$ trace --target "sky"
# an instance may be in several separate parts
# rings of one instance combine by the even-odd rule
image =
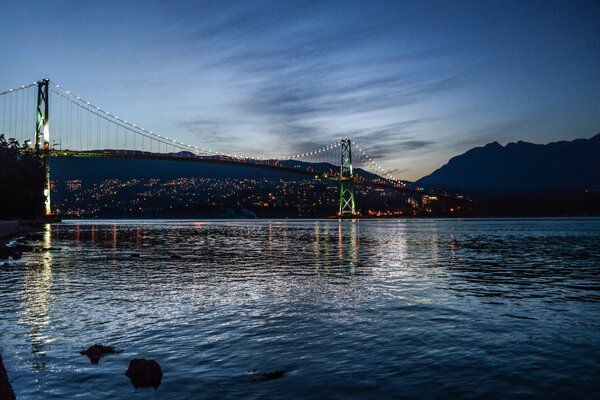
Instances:
[[[323,1],[37,1],[0,1],[0,92],[45,77],[80,96],[134,123],[185,143],[217,151],[261,157],[308,151],[348,136],[396,177],[413,180],[428,174],[467,149],[495,141],[502,144],[520,140],[538,143],[590,137],[600,132],[600,4],[596,1]]]

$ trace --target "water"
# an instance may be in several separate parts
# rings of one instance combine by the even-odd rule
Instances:
[[[600,389],[600,219],[584,219],[316,221],[214,221],[180,222],[167,221],[71,222],[48,226],[45,232],[26,240],[40,251],[26,253],[22,260],[0,268],[0,349],[19,399],[340,398],[594,398]],[[125,374],[130,358],[155,358],[164,369],[163,383],[156,389],[134,389]],[[77,352],[96,342],[118,346],[125,352],[105,357],[95,366]],[[287,370],[284,378],[258,383],[251,371]]]

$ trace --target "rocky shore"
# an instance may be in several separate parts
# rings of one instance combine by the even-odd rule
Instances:
[[[16,260],[20,259],[24,251],[30,251],[30,247],[22,245],[8,245],[9,240],[16,237],[27,234],[40,231],[43,225],[36,221],[6,220],[2,220],[0,223],[0,261],[4,260],[5,261],[11,259]]]
[[[0,220],[0,239],[7,238],[19,234],[21,229],[21,225],[19,220]]]
[[[36,232],[41,230],[44,223],[39,221],[33,220],[22,220],[16,219],[14,220],[0,220],[0,242],[4,241],[13,237],[29,233]]]
[[[8,378],[8,375],[3,363],[2,357],[0,354],[0,399],[12,400],[16,399],[13,389]]]

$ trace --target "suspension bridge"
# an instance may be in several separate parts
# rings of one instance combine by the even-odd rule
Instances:
[[[289,171],[313,176],[317,179],[331,179],[339,181],[339,217],[358,216],[354,193],[354,185],[366,185],[410,192],[420,195],[432,195],[453,198],[460,197],[426,191],[396,178],[384,169],[349,137],[302,153],[269,157],[254,157],[211,150],[202,147],[190,145],[141,127],[82,98],[45,78],[38,81],[0,92],[2,129],[0,133],[29,147],[20,151],[36,152],[44,167],[46,175],[44,189],[46,215],[52,215],[50,157],[58,156],[69,157],[104,157],[172,160],[195,162],[232,164]]]

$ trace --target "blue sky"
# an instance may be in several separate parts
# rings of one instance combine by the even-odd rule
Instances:
[[[459,1],[278,1],[136,2],[3,1],[0,5],[0,89],[15,87],[43,76],[104,108],[149,129],[190,144],[230,153],[264,156],[309,150],[348,135],[396,176],[413,180],[433,171],[455,155],[492,141],[505,142],[520,140],[542,143],[590,136],[600,132],[600,7],[598,2]]]

